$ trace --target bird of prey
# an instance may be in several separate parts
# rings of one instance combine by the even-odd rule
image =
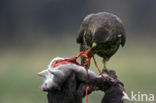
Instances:
[[[100,13],[91,14],[85,17],[81,25],[80,24],[80,29],[78,33],[77,42],[78,43],[80,44],[80,51],[84,51],[90,48],[94,48],[94,53],[103,58],[104,68],[104,70],[107,70],[106,63],[116,52],[119,49],[120,45],[123,47],[125,43],[126,39],[125,32],[121,19],[115,15],[111,13],[103,12],[98,12]],[[81,59],[82,66],[85,60],[85,59],[83,56]]]

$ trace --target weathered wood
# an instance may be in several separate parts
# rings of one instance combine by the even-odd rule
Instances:
[[[50,91],[48,91],[48,95],[47,95],[49,103],[82,103],[83,96],[84,98],[85,96],[85,92],[86,82],[78,80],[78,76],[75,72],[71,72],[71,73],[67,78],[61,87],[61,88],[54,88]],[[90,88],[89,93],[87,94],[89,94],[98,90],[103,91],[105,95],[101,101],[101,103],[120,103],[124,102],[122,100],[123,95],[124,87],[123,83],[118,80],[115,72],[113,71],[103,71],[104,77],[105,78],[101,77],[100,76],[92,80],[88,83]]]

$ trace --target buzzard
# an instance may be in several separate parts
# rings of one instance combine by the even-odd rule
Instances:
[[[125,32],[123,25],[123,24],[120,18],[115,15],[111,13],[105,12],[98,12],[100,13],[91,14],[85,17],[81,25],[80,24],[80,29],[78,33],[77,42],[79,45],[80,43],[80,51],[84,51],[90,48],[93,48],[94,52],[94,53],[103,58],[104,68],[106,70],[107,70],[106,63],[116,52],[119,49],[120,45],[123,47],[125,43],[126,39]],[[84,64],[85,58],[83,57],[81,57],[81,64]]]

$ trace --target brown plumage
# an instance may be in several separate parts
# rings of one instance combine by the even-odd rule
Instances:
[[[110,13],[104,12],[99,12],[101,13],[91,14],[84,18],[84,19],[80,27],[80,28],[77,39],[77,43],[81,44],[80,45],[80,51],[83,51],[94,46],[94,52],[98,55],[103,58],[104,63],[104,67],[106,70],[105,62],[109,60],[111,56],[115,54],[118,49],[120,45],[123,46],[124,46],[126,39],[125,35],[125,31],[121,20],[115,15]],[[82,58],[82,65],[84,61],[84,58]]]

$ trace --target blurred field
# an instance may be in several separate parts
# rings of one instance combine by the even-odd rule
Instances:
[[[30,48],[26,47],[10,47],[4,50],[1,50],[0,55],[0,103],[47,103],[46,93],[40,90],[40,86],[42,83],[42,78],[36,76],[36,73],[44,69],[46,69],[51,59],[57,56],[64,57],[71,57],[76,55],[79,51],[79,46],[75,42],[75,37],[65,38],[64,37],[58,38],[53,38],[46,38],[45,40]],[[108,68],[115,69],[120,80],[124,82],[128,95],[132,89],[135,93],[139,91],[142,93],[151,93],[156,95],[156,81],[155,83],[156,77],[156,62],[155,64],[156,58],[156,50],[155,46],[151,43],[147,41],[142,40],[137,43],[137,39],[135,40],[128,40],[124,48],[120,48],[120,49],[111,59],[108,63]],[[99,103],[103,95],[100,91],[89,96],[89,103]],[[102,65],[101,58],[97,57],[97,61],[102,69]],[[91,67],[93,71],[97,71],[93,63]]]

